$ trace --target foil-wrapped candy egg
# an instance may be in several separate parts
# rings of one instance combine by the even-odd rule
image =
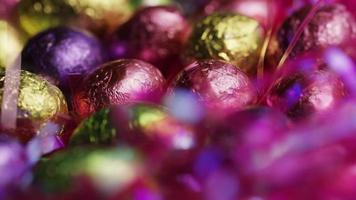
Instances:
[[[290,117],[297,119],[302,119],[314,113],[329,110],[335,106],[339,102],[347,96],[347,91],[342,80],[334,73],[326,70],[314,70],[307,73],[301,73],[299,72],[288,74],[277,80],[269,93],[267,97],[267,105],[278,109],[285,113]]]
[[[237,14],[213,14],[204,18],[195,25],[189,40],[187,50],[187,54],[191,57],[199,59],[222,59],[235,65],[243,71],[247,73],[252,74],[257,71],[257,64],[259,59],[261,46],[263,42],[263,30],[258,21],[248,17]]]
[[[172,70],[175,60],[178,60],[185,41],[188,26],[187,22],[178,9],[174,7],[164,6],[157,6],[155,7],[151,7],[143,8],[135,13],[127,22],[118,28],[114,41],[110,48],[110,54],[113,59],[130,58],[139,59],[150,63],[160,68],[164,75],[169,74]]]
[[[356,38],[356,23],[355,18],[351,12],[343,5],[334,3],[319,7],[309,23],[304,27],[301,35],[291,53],[291,56],[294,57],[300,54],[317,49],[340,45]],[[311,10],[311,6],[306,6],[292,14],[282,25],[277,34],[277,41],[282,52],[287,49],[296,33],[297,30],[305,18]]]
[[[95,37],[80,31],[65,27],[56,27],[40,33],[29,40],[22,51],[22,62],[25,70],[35,73],[43,77],[52,83],[60,87],[69,100],[70,90],[75,88],[75,85],[71,84],[74,76],[77,79],[82,78],[90,71],[97,67],[104,62],[105,56],[100,43]]]
[[[15,130],[4,130],[5,129],[1,124],[1,129],[5,132],[23,141],[27,141],[29,139],[44,125],[48,122],[56,122],[61,120],[61,116],[67,115],[67,104],[62,93],[58,88],[41,78],[27,71],[21,71],[19,89],[18,88],[19,93],[17,101],[17,126]],[[2,102],[5,84],[5,69],[0,69],[0,87],[1,97],[0,99]],[[62,126],[56,134],[61,134]]]
[[[80,118],[83,118],[103,108],[111,105],[131,103],[135,101],[142,101],[151,100],[156,95],[160,95],[164,90],[165,84],[165,80],[159,70],[150,64],[139,60],[123,59],[104,64],[85,78],[75,94],[73,98],[73,105],[74,109]]]
[[[31,36],[48,28],[60,25],[70,25],[79,26],[83,28],[91,30],[99,35],[109,33],[111,32],[131,14],[132,10],[127,0],[108,0],[104,1],[90,0],[29,0],[20,2],[18,7],[20,24],[24,31],[26,32]]]
[[[205,103],[209,107],[227,109],[231,111],[237,109],[243,108],[245,106],[253,104],[257,97],[257,92],[247,75],[233,65],[224,61],[214,60],[201,60],[193,63],[187,67],[185,69],[178,77],[174,87],[189,89],[198,95],[201,101]]]

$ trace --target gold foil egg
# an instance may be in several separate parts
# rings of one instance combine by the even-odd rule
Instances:
[[[22,43],[20,40],[18,35],[15,30],[10,24],[5,21],[0,20],[0,67],[6,67],[9,63],[13,62],[15,58],[19,53],[21,49]]]
[[[230,14],[214,14],[206,17],[197,23],[192,32],[188,46],[188,55],[196,59],[218,59],[227,61],[237,66],[244,71],[251,74],[256,72],[256,69],[261,47],[263,42],[263,30],[258,21],[248,17],[237,14]]]
[[[96,33],[100,34],[114,30],[117,26],[127,18],[132,11],[128,0],[28,0],[19,2],[19,13],[20,23],[22,27],[28,34],[33,35],[45,29],[60,25],[70,25],[77,26],[88,29]]]
[[[56,123],[61,118],[59,117],[68,114],[67,104],[62,93],[58,88],[36,75],[23,70],[21,71],[17,105],[17,126],[14,132],[14,136],[24,141],[30,139],[45,123],[50,122]],[[2,103],[5,83],[5,69],[1,68],[0,71],[0,101]]]

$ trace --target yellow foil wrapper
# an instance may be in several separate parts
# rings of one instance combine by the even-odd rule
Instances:
[[[236,14],[214,14],[206,17],[196,24],[191,35],[187,51],[189,56],[198,59],[218,59],[227,61],[235,65],[244,71],[251,74],[256,72],[260,51],[263,41],[263,30],[258,21],[248,17]]]
[[[68,114],[67,105],[64,96],[60,90],[55,86],[46,81],[38,76],[29,72],[22,70],[20,78],[19,93],[17,103],[18,110],[17,113],[17,129],[21,130],[15,134],[21,134],[25,131],[26,135],[15,135],[21,139],[26,140],[43,125],[47,122],[51,121],[55,123],[62,116]],[[5,74],[5,70],[3,67],[0,71],[0,102],[2,102],[3,92],[4,94]]]
[[[0,20],[0,67],[5,67],[15,60],[16,57],[19,53],[21,51],[22,43],[20,40],[18,35],[15,30],[10,24],[5,21]]]
[[[105,31],[111,31],[128,18],[132,11],[128,0],[27,0],[25,1],[21,1],[19,5],[19,11],[20,25],[30,36],[48,28],[60,25],[71,25],[92,30],[92,31],[101,33]]]

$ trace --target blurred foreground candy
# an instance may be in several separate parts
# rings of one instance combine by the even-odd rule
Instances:
[[[254,103],[257,97],[257,93],[252,83],[246,75],[235,66],[224,61],[214,60],[204,60],[200,61],[197,61],[186,67],[184,71],[179,75],[175,84],[175,87],[188,89],[197,94],[202,102],[204,102],[208,107],[221,108],[232,111]]]
[[[54,197],[56,195],[78,190],[82,184],[87,186],[87,192],[93,190],[102,195],[101,198],[115,195],[129,187],[137,181],[145,176],[145,172],[143,164],[139,154],[134,150],[128,147],[95,148],[83,147],[78,147],[55,153],[51,157],[42,159],[34,170],[34,185],[38,187],[41,191],[48,192]]]
[[[188,26],[187,22],[182,15],[179,10],[173,7],[163,6],[158,6],[156,7],[150,7],[144,8],[136,12],[134,16],[127,22],[118,28],[115,41],[111,46],[111,55],[113,59],[130,58],[136,58],[150,63],[161,69],[164,75],[169,74],[174,66],[176,61],[179,57],[184,44]]]
[[[77,91],[73,99],[73,106],[79,117],[83,118],[105,107],[117,104],[125,104],[140,101],[144,101],[161,94],[164,90],[165,86],[165,80],[158,69],[148,63],[138,60],[123,59],[107,63],[103,65],[86,77]]]
[[[26,176],[30,169],[31,165],[28,159],[28,155],[27,155],[26,150],[22,145],[17,142],[10,140],[0,139],[0,157],[1,155],[0,164],[0,198],[5,199],[8,192],[12,189],[24,185],[26,182]]]
[[[162,151],[162,153],[168,150],[185,150],[194,148],[197,144],[197,137],[193,129],[189,126],[182,123],[170,115],[165,108],[157,105],[149,104],[141,104],[136,104],[117,106],[113,106],[108,109],[104,109],[96,113],[90,117],[84,120],[74,132],[69,143],[70,145],[97,144],[104,144],[129,143],[147,150],[155,151],[156,149]]]
[[[244,72],[252,74],[257,71],[257,65],[260,53],[260,49],[263,41],[263,29],[257,21],[251,18],[237,14],[214,14],[206,17],[196,24],[191,35],[187,49],[188,55],[194,58],[201,59],[219,59],[224,60],[233,64]]]
[[[67,115],[67,104],[61,91],[56,87],[39,77],[27,71],[21,71],[19,90],[19,95],[17,101],[17,126],[15,130],[7,130],[2,123],[1,129],[12,136],[24,141],[29,139],[40,130],[41,127],[47,122],[51,122],[55,123],[59,121],[62,115]],[[1,94],[3,95],[5,84],[5,71],[3,68],[0,72],[0,82]],[[60,134],[63,128],[60,124],[59,131],[55,134]],[[2,95],[0,100],[4,99]]]
[[[95,37],[74,29],[63,27],[57,27],[43,32],[30,39],[22,51],[22,61],[24,69],[34,73],[40,75],[52,83],[60,87],[64,91],[67,98],[69,101],[70,89],[74,89],[76,85],[71,84],[71,79],[76,78],[83,78],[88,72],[97,67],[104,62],[104,52],[99,42]]]
[[[131,12],[128,1],[126,0],[107,0],[103,1],[91,0],[27,0],[25,1],[20,1],[19,6],[19,15],[21,27],[31,36],[46,29],[60,25],[74,25],[89,29],[96,33],[101,34],[112,31],[117,26],[125,20]]]
[[[316,50],[321,48],[325,48],[331,46],[336,46],[350,41],[356,38],[356,22],[352,12],[351,14],[343,4],[330,4],[329,5],[325,5],[319,8],[311,19],[311,20],[302,30],[302,34],[300,38],[298,38],[297,42],[291,54],[294,58],[297,54],[302,54],[308,51]],[[278,32],[278,43],[282,51],[286,50],[291,43],[294,36],[305,18],[311,10],[311,6],[307,6],[292,14],[284,23]]]

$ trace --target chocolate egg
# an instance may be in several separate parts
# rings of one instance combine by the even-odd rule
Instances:
[[[59,120],[61,115],[67,115],[67,104],[61,91],[56,87],[39,77],[27,71],[21,71],[19,90],[19,94],[17,102],[17,107],[18,111],[17,116],[17,128],[14,130],[3,130],[6,128],[1,125],[1,129],[6,133],[9,133],[10,135],[25,141],[29,139],[47,122],[55,122]],[[5,84],[5,71],[3,68],[0,73],[1,102]],[[57,133],[60,134],[61,130]]]
[[[257,20],[248,17],[236,14],[214,14],[206,17],[197,23],[192,32],[187,50],[187,54],[193,58],[202,59],[219,59],[227,61],[235,65],[245,72],[248,73],[252,73],[256,72],[258,59],[260,54],[260,50],[263,40],[263,31]]]
[[[69,84],[73,77],[78,78],[84,77],[88,72],[104,62],[104,56],[103,51],[99,42],[96,38],[80,31],[64,27],[57,27],[43,32],[30,39],[22,51],[22,61],[24,69],[40,75],[52,83],[60,87],[65,92],[67,97],[69,96],[69,89],[73,89],[74,86]]]
[[[308,73],[302,73],[298,72],[287,75],[277,80],[267,98],[267,104],[270,106],[278,109],[285,113],[292,118],[299,119],[309,116],[314,113],[329,110],[342,100],[347,94],[344,84],[339,78],[338,76],[331,72],[324,70],[317,70],[313,71],[308,71]]]
[[[127,0],[108,0],[104,1],[88,0],[29,0],[27,1],[20,1],[19,6],[19,11],[20,25],[29,35],[33,35],[48,28],[60,25],[70,25],[79,26],[83,28],[89,29],[98,34],[105,34],[106,32],[110,32],[126,19],[132,11]]]
[[[80,117],[85,117],[101,109],[101,108],[116,104],[124,104],[136,101],[143,101],[148,100],[153,96],[163,92],[165,85],[165,80],[159,70],[153,66],[145,62],[138,60],[123,59],[104,64],[84,79],[81,85],[74,96],[73,105],[75,110]]]
[[[198,95],[203,102],[210,107],[216,107],[234,110],[254,103],[256,99],[257,95],[256,91],[248,76],[235,66],[226,62],[217,60],[200,60],[202,61],[197,61],[188,66],[179,76],[174,86],[179,87],[188,88]]]
[[[329,4],[319,8],[311,19],[311,20],[303,29],[301,36],[298,40],[291,54],[294,57],[299,54],[318,49],[342,44],[356,38],[356,22],[353,14],[348,11],[346,7],[340,4]],[[292,14],[284,23],[278,32],[278,42],[282,51],[286,50],[290,44],[292,39],[296,33],[297,30],[311,9],[311,6],[307,6]]]
[[[13,62],[20,52],[21,50],[22,43],[19,37],[19,36],[13,27],[7,22],[6,21],[0,20],[0,67],[5,67],[9,64]]]
[[[136,58],[150,63],[158,67],[164,72],[168,70],[172,66],[179,56],[185,39],[185,35],[187,31],[187,23],[179,10],[173,7],[161,6],[155,7],[148,7],[140,10],[127,22],[124,25],[120,26],[116,33],[116,38],[111,48],[111,55],[113,59],[124,58]]]

